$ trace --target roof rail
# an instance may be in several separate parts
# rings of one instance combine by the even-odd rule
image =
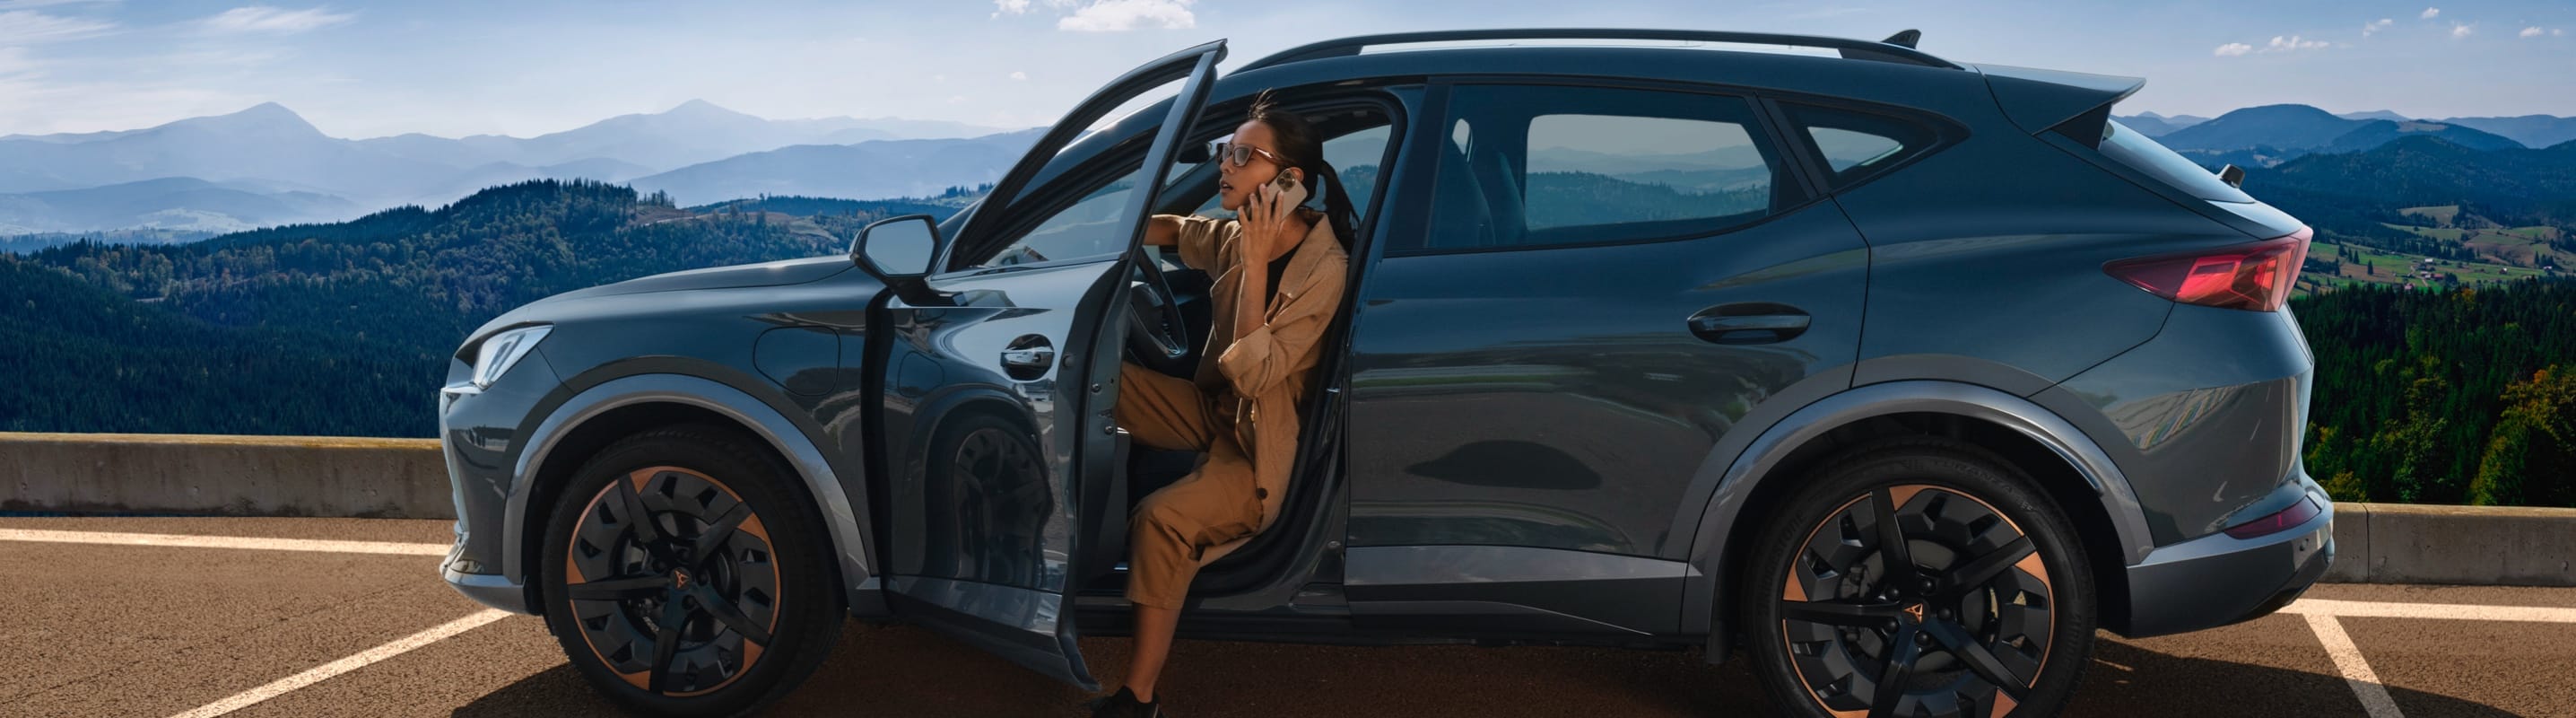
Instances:
[[[1913,48],[1920,31],[1906,30],[1879,42],[1830,37],[1764,33],[1662,29],[1541,28],[1537,29],[1491,29],[1379,34],[1329,40],[1304,45],[1264,57],[1234,71],[1240,72],[1304,61],[1358,55],[1366,47],[1401,44],[1488,40],[1577,39],[1655,40],[1781,45],[1839,50],[1843,58],[1913,64],[1946,69],[1964,69],[1964,67]]]

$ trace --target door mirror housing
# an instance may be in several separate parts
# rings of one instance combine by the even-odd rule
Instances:
[[[893,217],[872,223],[860,230],[850,249],[852,261],[888,285],[917,282],[927,274],[940,246],[937,226],[928,214],[915,214]]]

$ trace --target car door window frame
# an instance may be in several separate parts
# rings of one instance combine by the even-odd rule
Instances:
[[[1057,175],[1036,190],[1022,194],[1022,200],[1004,211],[1016,214],[995,233],[1012,239],[1008,242],[989,242],[991,253],[996,255],[1016,245],[1031,232],[1108,184],[1143,171],[1144,147],[1156,135],[1148,133],[1126,138],[1078,166]],[[954,256],[943,256],[940,260],[944,269],[931,275],[932,280],[1090,263],[1115,259],[1127,249],[1122,248],[1106,252],[1049,259],[1044,261],[998,266],[981,266],[990,256],[978,258],[976,265],[945,268],[961,259]],[[953,240],[948,242],[952,251],[960,244]]]
[[[1965,141],[1971,135],[1966,125],[1948,116],[1920,109],[1906,108],[1843,98],[1780,92],[1762,92],[1760,98],[1761,111],[1776,127],[1775,131],[1807,179],[1815,196],[1828,197],[1852,191]],[[1831,164],[1804,125],[1793,120],[1785,106],[1792,104],[1876,116],[1926,127],[1934,132],[1934,140],[1895,162],[1875,170],[1839,187],[1833,185]]]
[[[1749,229],[1797,212],[1826,198],[1784,133],[1779,120],[1763,103],[1764,94],[1753,89],[1717,84],[1620,78],[1549,75],[1496,75],[1454,75],[1430,82],[1432,96],[1426,104],[1426,116],[1434,119],[1425,126],[1450,127],[1458,120],[1453,92],[1461,86],[1555,87],[1665,92],[1731,98],[1745,102],[1748,110],[1746,137],[1757,143],[1768,143],[1766,161],[1773,162],[1773,192],[1798,192],[1799,198],[1751,220],[1722,226],[1694,228],[1684,233],[1595,242],[1519,245],[1500,247],[1400,247],[1388,244],[1383,255],[1387,258],[1468,253],[1560,250],[1707,239]],[[1408,161],[1419,163],[1420,186],[1409,188],[1408,196],[1435,197],[1441,176],[1436,144],[1451,141],[1446,130],[1414,139],[1418,142],[1432,142]],[[1400,225],[1404,236],[1428,236],[1435,226],[1427,210],[1416,219]],[[1570,110],[1562,114],[1583,114]]]

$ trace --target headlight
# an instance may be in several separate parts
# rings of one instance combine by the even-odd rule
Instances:
[[[550,331],[551,326],[537,325],[504,331],[488,337],[480,344],[472,368],[471,383],[478,389],[487,389],[533,349]]]

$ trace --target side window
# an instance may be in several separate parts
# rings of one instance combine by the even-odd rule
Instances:
[[[1142,172],[1138,167],[1088,192],[1070,205],[1058,210],[990,258],[969,268],[993,268],[1116,253],[1126,248],[1126,239],[1118,236],[1124,214]]]
[[[1437,162],[1430,232],[1398,250],[1433,251],[1509,249],[1682,238],[1712,234],[1755,221],[1803,201],[1745,99],[1731,96],[1650,90],[1551,86],[1462,85],[1452,89],[1452,130]]]
[[[1938,131],[1921,123],[1873,113],[1794,103],[1781,103],[1782,109],[1811,142],[1831,173],[1827,185],[1837,190],[1867,178],[1925,152],[1939,141]]]

